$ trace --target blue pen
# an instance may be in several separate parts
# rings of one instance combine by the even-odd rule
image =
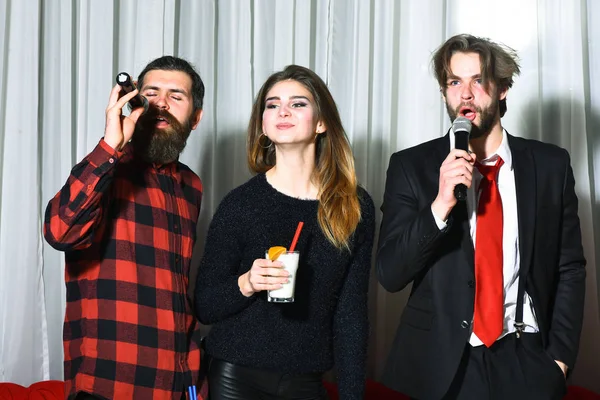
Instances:
[[[188,389],[188,399],[191,400],[197,400],[196,386],[189,386]]]

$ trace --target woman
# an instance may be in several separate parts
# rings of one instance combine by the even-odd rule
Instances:
[[[206,340],[206,352],[210,361],[208,380],[211,399],[326,399],[322,381],[323,373],[336,365],[341,399],[363,399],[368,329],[367,296],[374,231],[374,204],[366,191],[357,186],[353,157],[336,105],[325,83],[312,71],[303,67],[291,65],[269,77],[257,95],[249,125],[247,147],[249,166],[257,175],[227,195],[216,210],[209,231],[195,289],[197,315],[202,323],[213,325]],[[289,247],[299,222],[304,223],[295,248],[300,254],[293,303],[274,303],[267,300],[267,291],[280,288],[289,278],[280,261],[265,260],[265,251],[274,246]]]

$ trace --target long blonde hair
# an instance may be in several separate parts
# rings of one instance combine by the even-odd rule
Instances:
[[[321,229],[328,240],[339,249],[349,249],[350,238],[361,219],[360,202],[357,191],[357,181],[352,151],[341,121],[337,106],[326,85],[318,75],[309,69],[296,65],[289,65],[283,70],[272,74],[261,87],[253,105],[248,129],[247,152],[249,167],[254,173],[264,173],[276,164],[275,146],[268,146],[268,138],[262,136],[262,121],[266,96],[273,86],[282,81],[291,80],[300,83],[312,94],[315,104],[315,120],[323,122],[327,130],[316,136],[316,150],[314,178],[319,189],[318,221]]]

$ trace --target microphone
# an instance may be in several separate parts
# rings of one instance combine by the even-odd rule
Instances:
[[[455,137],[455,148],[458,149],[468,151],[469,138],[472,127],[472,124],[470,120],[464,117],[460,116],[455,119],[453,123],[452,127]],[[465,201],[467,197],[467,187],[463,184],[459,184],[455,186],[454,191],[455,198],[459,201]]]
[[[125,72],[122,72],[116,75],[116,81],[121,87],[121,95],[124,95],[136,89],[136,87],[131,78],[129,74]],[[142,97],[139,93],[131,99],[130,99],[128,103],[130,111],[136,108],[143,107],[144,109],[144,114],[148,110],[149,104],[147,99],[143,95]]]

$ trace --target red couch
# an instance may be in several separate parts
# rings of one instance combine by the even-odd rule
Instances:
[[[33,384],[28,388],[12,383],[0,383],[0,400],[64,400],[64,386],[62,381],[44,381]],[[375,381],[367,380],[365,400],[408,400],[408,397],[392,390]],[[563,400],[600,400],[600,395],[594,393],[586,389],[570,386],[569,391]],[[336,385],[325,381],[325,385],[331,400],[339,400]]]
[[[35,383],[28,387],[27,388],[13,383],[0,383],[0,400],[64,400],[64,381],[50,380],[52,381],[44,381]]]

